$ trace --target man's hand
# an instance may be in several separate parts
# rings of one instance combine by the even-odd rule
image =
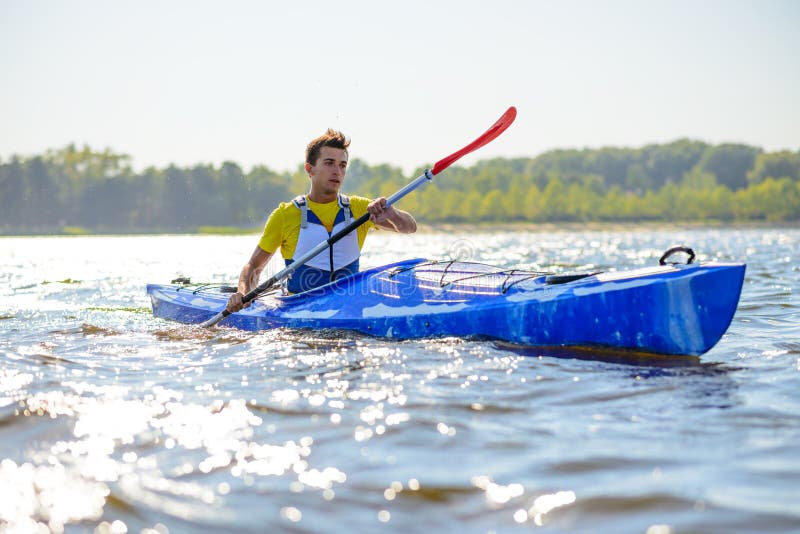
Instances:
[[[228,312],[233,313],[237,312],[251,304],[251,301],[243,305],[242,300],[245,294],[258,285],[259,275],[272,256],[272,253],[269,253],[256,246],[248,262],[244,266],[240,274],[237,292],[232,294],[229,298],[226,308]]]
[[[379,224],[388,220],[391,220],[394,214],[395,210],[393,206],[387,206],[387,199],[382,196],[371,201],[367,206],[367,210],[370,214],[370,219],[374,224]]]
[[[411,214],[387,204],[387,199],[382,196],[371,201],[367,206],[367,210],[370,215],[370,220],[375,224],[383,228],[402,233],[412,233],[416,231],[416,222]]]
[[[230,313],[234,313],[239,311],[245,307],[249,306],[252,301],[244,305],[242,301],[244,295],[238,292],[231,295],[228,301],[226,308]]]

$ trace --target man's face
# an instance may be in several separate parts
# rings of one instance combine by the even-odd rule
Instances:
[[[306,170],[311,180],[313,190],[326,195],[337,194],[345,178],[348,160],[348,156],[345,150],[332,147],[325,146],[321,148],[318,159],[314,165],[306,164]]]

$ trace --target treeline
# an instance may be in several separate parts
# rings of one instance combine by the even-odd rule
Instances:
[[[501,158],[482,161],[469,168],[455,166],[435,178],[435,182],[402,200],[400,206],[412,212],[421,222],[440,222],[697,221],[800,221],[800,152],[766,152],[756,147],[739,144],[711,145],[689,139],[637,148],[612,148],[550,151],[535,158]],[[246,172],[234,162],[186,167],[150,168],[134,173],[129,155],[72,146],[31,157],[14,156],[0,163],[0,232],[14,233],[78,231],[107,232],[194,231],[202,227],[258,228],[276,205],[308,190],[308,180],[300,165],[295,172],[277,172],[259,165]],[[368,197],[389,196],[425,169],[421,168],[410,177],[392,165],[369,165],[355,158],[350,163],[345,190]]]

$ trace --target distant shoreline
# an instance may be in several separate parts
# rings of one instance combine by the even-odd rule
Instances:
[[[440,224],[435,225],[423,224],[418,225],[418,233],[449,233],[454,231],[465,232],[483,232],[487,231],[498,232],[528,231],[535,232],[554,232],[605,231],[685,229],[722,229],[726,228],[739,229],[800,228],[800,222],[742,221],[738,222],[722,221],[705,221],[699,222],[679,221],[595,222],[582,223],[574,222],[556,223],[552,222],[540,223],[525,222],[507,223],[474,223]]]
[[[543,223],[523,222],[501,223],[445,223],[439,224],[419,223],[417,234],[468,233],[475,232],[484,233],[498,233],[523,231],[545,233],[586,231],[590,232],[607,231],[722,229],[789,229],[800,228],[800,221],[780,222],[756,221],[704,221],[700,222],[678,221],[633,221],[631,222],[588,222],[584,223],[572,222],[559,223],[549,222]],[[57,229],[32,229],[27,231],[18,229],[0,229],[0,238],[39,237],[79,237],[161,235],[233,236],[256,235],[262,231],[262,226],[250,228],[242,227],[201,227],[193,230],[183,229],[132,229],[98,230],[75,227],[68,227]]]

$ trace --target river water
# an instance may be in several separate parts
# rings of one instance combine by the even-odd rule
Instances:
[[[410,257],[471,259],[497,265],[548,270],[606,270],[653,265],[664,250],[677,242],[691,245],[701,260],[746,261],[748,269],[739,307],[728,334],[702,358],[630,356],[572,350],[554,354],[478,340],[452,338],[397,342],[339,332],[282,330],[257,333],[183,326],[153,318],[144,290],[147,282],[167,282],[181,274],[199,282],[232,282],[255,245],[256,236],[174,236],[1,238],[0,252],[0,532],[510,532],[784,532],[800,530],[800,237],[798,229],[652,229],[572,232],[446,232],[400,236],[377,232],[369,236],[361,265],[375,266]]]

